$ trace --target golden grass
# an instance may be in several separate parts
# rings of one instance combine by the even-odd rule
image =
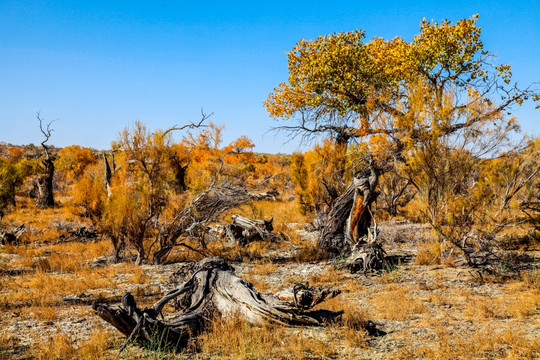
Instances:
[[[0,299],[0,309],[10,306],[50,307],[58,306],[66,295],[83,293],[86,290],[114,287],[114,283],[111,280],[111,273],[101,270],[84,269],[84,271],[72,274],[57,274],[38,271],[34,273],[27,273],[17,277],[11,278],[1,278],[0,283],[3,293]]]
[[[9,352],[14,350],[18,347],[19,343],[19,342],[15,334],[2,330],[1,332],[0,330],[0,360],[8,359],[12,357],[9,354]]]
[[[307,217],[299,213],[298,209],[298,205],[296,201],[286,201],[260,200],[251,205],[247,205],[241,208],[242,214],[249,217],[268,220],[270,217],[274,217],[274,225],[284,223],[307,223]]]
[[[540,306],[540,291],[536,290],[511,293],[497,296],[477,295],[470,295],[465,297],[465,307],[463,311],[464,318],[473,320],[486,322],[495,319],[508,319],[512,318],[519,319],[526,319],[534,315]]]
[[[71,359],[89,360],[100,359],[112,359],[117,357],[107,351],[113,346],[113,338],[111,334],[101,326],[97,325],[92,331],[91,336],[77,345],[64,331],[58,330],[55,335],[46,338],[36,343],[35,347],[31,351],[31,357],[35,359],[46,360]]]
[[[442,326],[435,327],[436,340],[435,344],[431,344],[422,345],[416,348],[402,348],[391,355],[392,358],[399,359],[416,359],[420,358],[448,360],[461,359],[479,359],[494,358],[517,359],[533,359],[540,355],[540,342],[525,334],[521,331],[508,325],[500,328],[494,328],[490,326],[486,326],[476,331],[457,332]]]
[[[307,358],[311,359],[344,358],[344,353],[337,350],[341,348],[349,351],[349,358],[354,358],[353,349],[358,349],[365,345],[363,325],[365,321],[363,313],[349,304],[343,320],[330,326],[326,331],[319,328],[294,328],[272,323],[265,323],[258,325],[249,324],[239,316],[234,316],[228,319],[219,319],[213,322],[212,327],[198,338],[198,342],[201,352],[210,358],[229,359],[300,359]],[[343,302],[336,301],[334,307],[344,308]],[[330,341],[333,346],[328,346]]]
[[[385,292],[375,294],[370,301],[375,313],[379,316],[389,320],[394,320],[405,321],[413,319],[426,312],[426,308],[421,298],[400,286],[393,284],[391,284],[386,287]]]
[[[418,265],[426,265],[441,264],[441,257],[442,251],[441,244],[437,242],[430,242],[428,243],[423,243],[420,248],[415,257],[415,263]]]
[[[251,274],[255,275],[264,276],[269,275],[275,272],[277,268],[277,265],[267,261],[263,261],[255,264],[255,266],[251,272]]]

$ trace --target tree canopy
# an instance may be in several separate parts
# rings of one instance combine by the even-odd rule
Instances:
[[[374,136],[382,136],[400,149],[404,140],[420,141],[425,133],[436,133],[441,136],[452,134],[466,127],[473,127],[491,121],[511,123],[505,116],[511,107],[531,98],[535,101],[539,101],[539,95],[532,86],[522,89],[512,82],[511,66],[504,64],[496,64],[492,53],[484,49],[481,37],[481,29],[476,25],[478,14],[468,19],[463,19],[454,24],[448,20],[437,22],[422,20],[419,33],[409,42],[399,37],[389,40],[378,38],[365,42],[365,31],[358,30],[321,36],[313,40],[300,40],[288,54],[289,82],[282,83],[268,96],[265,105],[271,116],[276,119],[297,121],[297,125],[287,125],[276,128],[305,138],[311,138],[319,134],[332,135],[337,142],[346,143],[353,138],[370,138]],[[415,105],[415,96],[421,96],[424,103],[422,109]],[[425,113],[434,108],[437,116],[418,116],[420,112]],[[444,113],[438,110],[444,107]]]

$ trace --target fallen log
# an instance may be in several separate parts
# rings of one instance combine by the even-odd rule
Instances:
[[[14,244],[18,244],[21,237],[21,236],[25,234],[27,230],[25,224],[21,224],[20,226],[16,227],[11,230],[0,230],[0,244],[3,245]]]
[[[233,246],[239,245],[244,246],[254,241],[264,240],[277,241],[278,237],[276,234],[272,233],[273,229],[273,217],[268,220],[262,220],[246,218],[240,215],[232,215],[232,222],[224,226],[225,234]]]
[[[206,329],[211,322],[220,317],[240,316],[250,323],[259,324],[268,321],[288,325],[320,326],[340,316],[344,311],[335,312],[323,310],[313,311],[312,307],[326,299],[334,297],[341,292],[337,289],[312,288],[307,284],[296,285],[293,294],[293,301],[283,301],[274,295],[261,293],[254,289],[252,284],[245,281],[235,275],[234,269],[221,258],[215,257],[205,259],[198,263],[194,263],[173,276],[173,280],[188,279],[171,291],[152,306],[143,310],[139,309],[131,293],[123,294],[121,306],[105,304],[94,304],[93,307],[100,317],[114,326],[127,337],[120,350],[133,341],[145,346],[160,344],[160,349],[180,350],[188,345],[190,340]],[[183,309],[180,314],[164,317],[162,312],[166,304],[175,301],[175,309]],[[157,318],[161,313],[161,321]]]
[[[260,193],[251,193],[249,194],[252,200],[259,200],[270,199],[276,201],[277,197],[279,196],[279,192],[275,189],[273,189],[271,190],[266,192]]]

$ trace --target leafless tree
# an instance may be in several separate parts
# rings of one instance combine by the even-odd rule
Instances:
[[[53,159],[50,153],[50,150],[47,144],[54,130],[51,126],[55,120],[51,121],[44,125],[44,121],[41,117],[39,110],[36,114],[39,124],[40,130],[45,139],[41,143],[44,150],[45,156],[41,163],[44,165],[44,173],[38,176],[36,180],[37,190],[38,188],[37,205],[45,207],[53,207],[55,204],[53,190],[53,178],[55,169]]]

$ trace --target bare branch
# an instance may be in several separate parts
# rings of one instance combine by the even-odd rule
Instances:
[[[52,123],[58,120],[53,120],[47,123],[46,127],[44,130],[43,124],[43,120],[40,115],[40,111],[37,111],[36,114],[37,120],[38,118],[40,130],[45,137],[45,140],[41,142],[41,144],[45,151],[46,155],[46,159],[50,159],[50,155],[48,149],[49,148],[45,145],[51,136],[54,129],[51,128]]]
[[[199,122],[195,124],[196,123],[190,122],[191,123],[179,127],[176,125],[166,130],[163,134],[163,136],[164,136],[173,131],[177,131],[187,129],[192,129],[204,127],[208,127],[207,126],[202,124],[207,120],[212,116],[213,116],[213,113],[208,114],[208,115],[204,113],[203,109],[201,107],[201,118]]]

